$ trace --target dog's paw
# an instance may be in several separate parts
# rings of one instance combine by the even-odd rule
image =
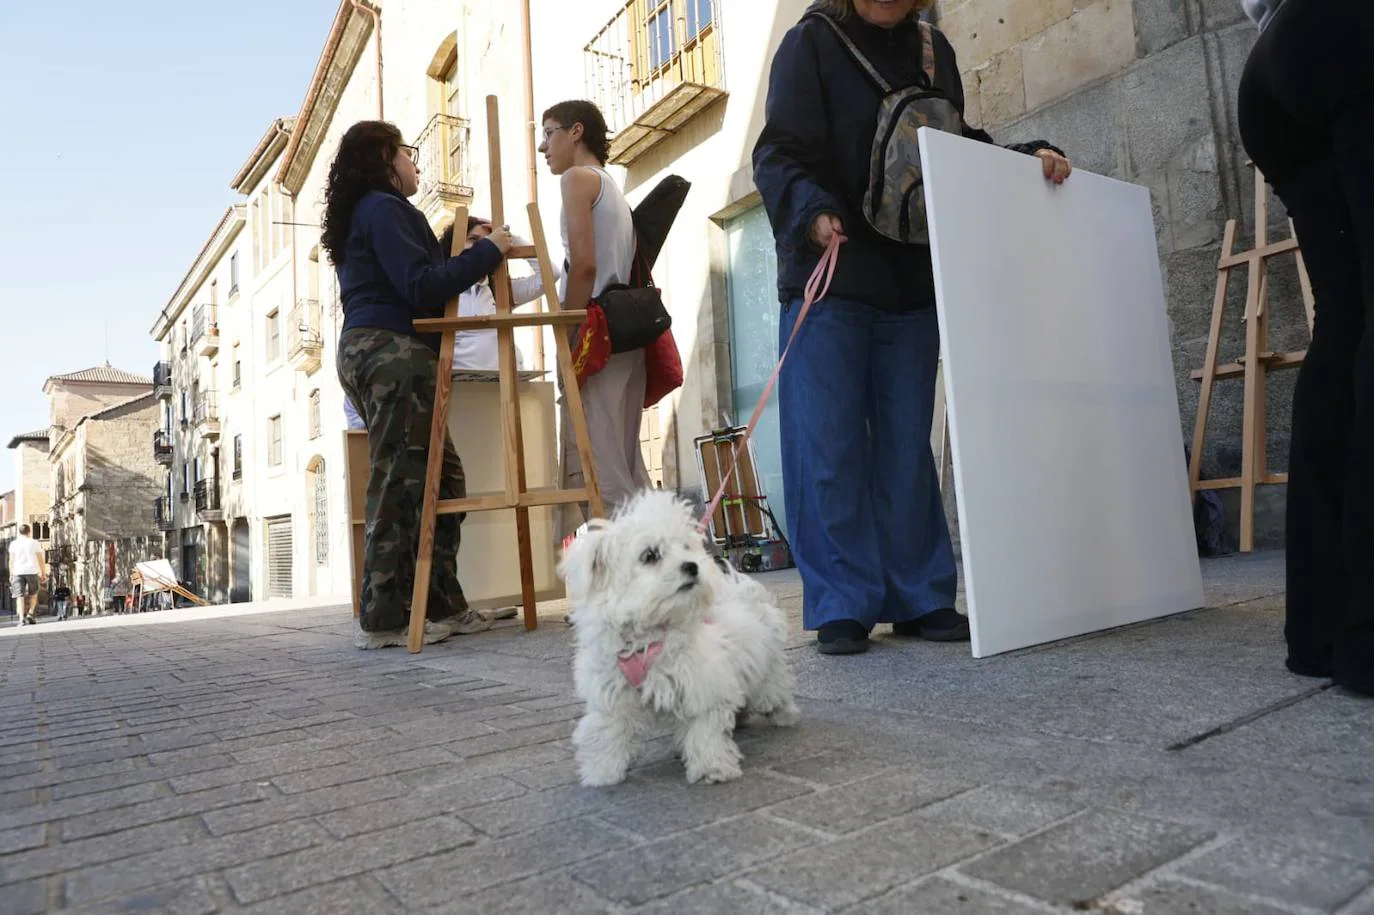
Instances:
[[[606,787],[615,785],[624,781],[627,773],[625,769],[616,769],[608,767],[582,767],[580,774],[580,783],[586,787]]]
[[[741,777],[742,771],[738,764],[723,764],[699,768],[689,766],[687,770],[687,779],[690,784],[716,784],[731,781]]]
[[[786,728],[795,726],[800,720],[800,710],[793,702],[788,703],[773,710],[765,716],[767,720],[774,727]]]

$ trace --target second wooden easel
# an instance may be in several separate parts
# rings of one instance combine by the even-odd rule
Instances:
[[[1189,471],[1190,488],[1194,496],[1202,490],[1238,488],[1240,492],[1240,551],[1249,553],[1254,547],[1255,492],[1258,485],[1287,483],[1287,473],[1270,473],[1267,466],[1266,431],[1266,384],[1269,371],[1300,366],[1307,352],[1274,352],[1269,349],[1268,262],[1272,258],[1291,252],[1296,256],[1298,276],[1310,335],[1314,321],[1314,297],[1291,219],[1288,239],[1270,243],[1268,228],[1268,185],[1262,173],[1254,168],[1255,221],[1254,249],[1234,254],[1237,220],[1229,220],[1225,227],[1204,366],[1191,374],[1201,385]],[[1243,377],[1242,452],[1240,476],[1205,480],[1201,478],[1205,434],[1216,379]],[[1234,362],[1222,364],[1218,359],[1231,270],[1244,266],[1249,273],[1244,315],[1246,343],[1244,357]]]
[[[537,204],[531,202],[527,207],[533,244],[531,248],[511,248],[508,258],[538,258],[547,310],[519,314],[513,313],[510,277],[504,260],[493,273],[491,284],[497,307],[496,314],[459,318],[457,297],[446,304],[445,318],[415,320],[416,331],[442,334],[408,638],[408,650],[418,653],[422,648],[438,515],[497,510],[515,510],[525,629],[536,629],[535,590],[529,516],[530,507],[586,502],[595,516],[605,513],[592,457],[584,410],[573,368],[568,328],[585,320],[586,310],[561,310],[555,289],[556,281]],[[452,380],[452,366],[455,331],[497,329],[505,491],[456,499],[438,499]],[[584,488],[527,490],[514,338],[514,328],[554,326],[557,364],[584,476]],[[486,99],[492,225],[505,223],[502,178],[498,103],[494,94]],[[461,253],[465,242],[466,209],[457,209],[452,254]]]

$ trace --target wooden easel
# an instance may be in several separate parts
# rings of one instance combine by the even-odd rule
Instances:
[[[1301,366],[1307,352],[1274,352],[1269,349],[1268,260],[1293,251],[1310,334],[1314,323],[1314,296],[1292,223],[1289,219],[1290,238],[1270,243],[1268,229],[1268,187],[1263,174],[1255,167],[1255,245],[1252,250],[1234,253],[1237,220],[1229,220],[1225,228],[1207,348],[1203,368],[1192,373],[1193,379],[1202,381],[1189,470],[1190,487],[1194,497],[1202,490],[1240,488],[1240,551],[1249,553],[1254,547],[1254,510],[1256,485],[1287,483],[1287,473],[1270,473],[1267,467],[1265,390],[1269,371]],[[1241,476],[1202,480],[1201,471],[1206,428],[1216,379],[1244,377]],[[1246,350],[1242,359],[1221,365],[1217,360],[1231,270],[1243,266],[1249,271],[1245,310]]]
[[[525,629],[536,629],[535,591],[529,517],[530,507],[586,502],[594,515],[605,514],[592,456],[584,409],[573,368],[568,328],[585,320],[586,310],[561,310],[556,293],[556,281],[537,204],[531,202],[527,207],[534,246],[511,248],[508,258],[538,258],[548,312],[513,314],[509,269],[505,260],[494,271],[491,284],[498,311],[493,315],[458,317],[458,298],[448,301],[444,318],[415,320],[416,331],[442,334],[408,636],[410,652],[422,651],[437,515],[514,509],[516,518]],[[494,329],[498,335],[500,394],[503,414],[505,491],[442,501],[438,498],[451,389],[454,337],[458,330]],[[557,368],[568,406],[585,482],[584,488],[527,490],[513,328],[551,326],[555,329]],[[505,224],[497,97],[486,97],[493,225]],[[466,208],[456,210],[452,254],[461,253],[465,242]]]

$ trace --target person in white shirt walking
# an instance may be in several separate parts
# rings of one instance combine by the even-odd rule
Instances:
[[[39,588],[49,575],[41,545],[30,536],[31,528],[26,524],[19,527],[19,536],[9,545],[8,558],[11,575],[10,585],[12,595],[15,599],[20,625],[34,624]]]

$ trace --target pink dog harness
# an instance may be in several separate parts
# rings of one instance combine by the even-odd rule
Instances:
[[[650,668],[663,650],[663,641],[650,642],[643,650],[618,655],[618,665],[630,683],[635,689],[639,689],[645,680]]]

